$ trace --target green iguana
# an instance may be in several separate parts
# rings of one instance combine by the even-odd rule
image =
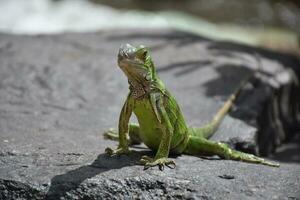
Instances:
[[[225,144],[208,140],[216,131],[223,119],[230,109],[239,92],[248,80],[244,80],[237,89],[229,98],[218,112],[208,124],[200,128],[191,128],[187,126],[182,113],[175,99],[167,89],[158,76],[150,54],[148,48],[143,46],[135,47],[127,44],[119,49],[118,58],[118,64],[127,77],[129,85],[129,93],[120,114],[119,121],[119,128],[118,132],[111,130],[104,133],[104,136],[109,139],[118,140],[119,144],[117,149],[106,148],[105,152],[110,155],[130,154],[131,150],[129,150],[129,145],[143,143],[152,150],[156,152],[155,158],[151,158],[147,156],[143,156],[140,161],[144,165],[146,170],[150,167],[159,166],[159,170],[163,170],[165,166],[175,168],[175,162],[168,158],[169,154],[210,155],[217,155],[222,158],[253,163],[258,163],[275,167],[280,165],[272,163],[256,156],[231,149]],[[136,115],[139,125],[135,124],[129,124],[129,120],[132,112]]]

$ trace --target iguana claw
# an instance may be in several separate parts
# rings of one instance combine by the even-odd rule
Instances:
[[[125,155],[123,154],[127,155],[131,153],[131,152],[132,151],[127,148],[119,148],[115,150],[112,149],[108,147],[108,148],[105,149],[105,153],[106,153],[111,156],[114,156]]]
[[[115,140],[113,141],[118,141],[119,137],[118,132],[115,130],[111,128],[109,129],[103,133],[103,134],[104,139]]]
[[[146,170],[150,168],[151,167],[153,167],[158,166],[161,171],[165,170],[164,169],[164,166],[166,166],[172,169],[174,169],[176,166],[175,162],[172,160],[168,158],[163,157],[165,158],[156,159],[156,160],[151,158],[147,156],[143,156],[140,161],[140,163],[144,165],[144,170]]]

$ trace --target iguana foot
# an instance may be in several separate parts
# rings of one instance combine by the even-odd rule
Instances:
[[[132,151],[127,148],[118,148],[115,150],[112,149],[108,147],[108,148],[105,149],[105,153],[106,153],[111,156],[114,156],[125,155],[123,154],[127,155],[131,153]]]
[[[251,154],[246,153],[234,150],[227,148],[225,148],[225,152],[224,157],[225,159],[229,159],[246,162],[253,163],[261,164],[274,167],[278,167],[281,166],[277,163],[273,163],[268,161],[264,159]]]
[[[147,170],[148,168],[158,166],[161,171],[164,170],[164,166],[166,166],[172,169],[173,169],[177,166],[176,165],[174,161],[170,159],[165,157],[158,159],[153,159],[147,156],[143,156],[140,161],[140,163],[144,165],[144,170]]]
[[[119,137],[119,136],[116,130],[112,128],[109,129],[103,133],[103,137],[106,139],[117,141],[118,141]]]

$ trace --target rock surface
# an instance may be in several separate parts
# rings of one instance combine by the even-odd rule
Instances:
[[[148,31],[144,30],[136,31],[119,30],[98,33],[26,36],[0,35],[0,199],[79,199],[122,198],[126,197],[148,199],[174,198],[183,199],[295,199],[300,197],[300,165],[296,163],[283,163],[279,169],[263,166],[216,159],[207,159],[183,155],[176,158],[177,166],[175,170],[166,169],[163,173],[157,169],[142,170],[142,166],[135,165],[142,154],[153,155],[143,146],[136,147],[140,152],[127,157],[109,158],[102,153],[107,146],[117,146],[116,142],[103,140],[101,133],[110,127],[116,127],[120,110],[128,90],[127,81],[116,65],[116,56],[119,46],[124,43],[143,44],[150,47],[160,75],[181,106],[187,122],[193,126],[200,126],[209,121],[236,86],[247,74],[258,68],[261,72],[243,91],[232,113],[226,117],[219,130],[212,139],[227,142],[238,149],[256,153],[258,151],[267,152],[271,151],[286,138],[287,133],[294,133],[297,128],[298,112],[287,113],[288,119],[286,123],[280,117],[274,118],[274,104],[281,102],[285,109],[299,104],[293,76],[299,72],[299,61],[295,58],[273,52],[230,43],[213,41],[184,33],[167,30]],[[287,98],[289,103],[273,100],[274,93],[283,96],[281,90],[291,95],[287,88],[292,88],[294,100]],[[276,121],[275,125],[269,126],[268,120]],[[278,131],[278,120],[282,127],[282,132]],[[271,142],[266,143],[266,134]]]

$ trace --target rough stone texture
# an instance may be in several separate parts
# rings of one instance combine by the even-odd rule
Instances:
[[[128,90],[127,82],[123,74],[116,66],[116,53],[121,43],[144,44],[152,49],[154,60],[159,69],[159,74],[178,101],[186,117],[186,121],[193,126],[200,126],[209,121],[236,86],[248,74],[258,67],[262,72],[244,89],[231,115],[227,116],[213,139],[227,142],[239,149],[254,152],[268,145],[273,148],[287,137],[288,133],[295,133],[299,113],[292,109],[292,114],[287,113],[288,118],[274,117],[274,108],[279,103],[290,109],[299,106],[299,93],[292,77],[298,73],[299,60],[286,55],[225,42],[217,42],[183,33],[166,30],[148,31],[144,30],[136,31],[120,30],[100,33],[27,36],[0,35],[0,199],[93,199],[110,198],[117,199],[126,197],[148,199],[174,198],[181,199],[292,199],[300,198],[300,165],[296,163],[282,163],[280,169],[212,158],[208,159],[183,155],[176,158],[177,166],[175,170],[166,169],[162,172],[155,168],[143,172],[142,167],[135,164],[142,154],[152,155],[143,145],[136,148],[141,151],[128,157],[110,158],[103,154],[106,146],[116,147],[116,142],[103,140],[101,133],[110,127],[116,127],[120,110]],[[275,94],[289,98],[283,102],[272,98]],[[281,91],[291,88],[285,96]],[[278,131],[278,125],[283,125],[282,132]],[[267,134],[269,139],[267,144],[264,139]],[[269,126],[270,122],[276,121],[275,125]]]

